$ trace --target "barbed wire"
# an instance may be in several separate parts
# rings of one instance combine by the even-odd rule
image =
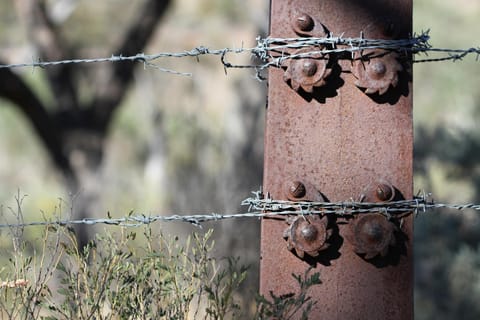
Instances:
[[[328,215],[335,215],[339,217],[351,217],[359,214],[376,213],[384,215],[387,219],[400,219],[412,214],[416,216],[420,213],[424,213],[436,209],[451,209],[462,211],[467,209],[480,211],[480,204],[453,204],[437,203],[433,201],[430,194],[424,194],[413,199],[379,203],[371,203],[354,201],[334,202],[320,202],[276,200],[264,195],[261,191],[253,192],[254,196],[243,200],[241,204],[248,207],[247,211],[242,213],[222,214],[214,213],[182,215],[145,215],[141,214],[135,215],[131,214],[126,217],[118,218],[95,218],[51,220],[15,223],[6,223],[0,224],[0,229],[9,228],[20,228],[38,226],[53,226],[92,225],[101,224],[128,227],[137,227],[158,222],[185,222],[200,227],[202,223],[233,219],[256,218],[279,218],[283,216]]]
[[[426,55],[430,53],[443,54],[442,56],[422,59],[414,59],[413,63],[445,61],[449,60],[456,61],[462,59],[468,55],[475,54],[478,61],[480,54],[480,47],[475,47],[464,49],[434,48],[429,43],[430,37],[428,30],[419,35],[415,35],[411,38],[394,40],[386,39],[365,39],[362,32],[357,38],[330,35],[326,37],[272,38],[265,38],[257,37],[257,46],[248,48],[234,48],[212,49],[202,46],[179,52],[162,52],[154,54],[139,53],[131,56],[113,55],[109,57],[78,59],[69,59],[54,61],[35,61],[24,63],[0,64],[0,69],[8,69],[29,67],[34,68],[38,67],[43,68],[67,64],[96,63],[109,62],[113,63],[122,62],[136,62],[143,63],[145,68],[152,67],[161,71],[180,75],[191,76],[191,73],[180,72],[162,67],[153,62],[163,58],[178,58],[193,57],[198,59],[202,56],[219,56],[225,70],[232,68],[248,68],[255,69],[259,78],[261,72],[270,67],[281,67],[286,60],[311,57],[315,58],[328,54],[348,53],[352,54],[366,50],[377,49]],[[253,64],[233,64],[226,60],[227,54],[242,54],[247,52],[261,62]],[[311,50],[299,53],[289,52],[311,47]]]

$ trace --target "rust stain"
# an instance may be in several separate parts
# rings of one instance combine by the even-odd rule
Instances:
[[[411,84],[405,70],[399,73],[398,82],[383,91],[384,86],[373,94],[367,94],[355,85],[357,80],[350,70],[353,62],[340,59],[324,85],[318,88],[295,91],[284,80],[284,69],[269,70],[269,105],[266,118],[264,188],[275,199],[286,199],[285,186],[291,181],[308,181],[330,201],[343,201],[358,197],[375,181],[389,181],[406,200],[412,198],[413,174],[413,137]],[[338,256],[328,260],[329,265],[318,259],[315,268],[320,274],[322,284],[313,288],[312,297],[318,301],[310,318],[315,319],[413,319],[412,222],[407,218],[401,228],[405,236],[403,246],[394,251],[390,237],[385,243],[391,247],[387,255],[385,251],[368,261],[355,252],[355,247],[344,238],[348,231],[349,225],[338,225]],[[271,0],[271,37],[298,37],[291,21],[304,13],[311,17],[315,24],[322,23],[331,33],[357,38],[362,30],[367,37],[407,36],[411,29],[411,0],[394,1],[390,0],[347,1],[333,0],[316,1],[310,0]],[[303,273],[310,264],[289,251],[284,239],[285,222],[270,219],[262,221],[260,292],[268,297],[270,290],[278,294],[292,292],[297,288],[290,273]],[[300,27],[313,32],[318,29],[304,15],[307,27]],[[389,198],[387,189],[381,189],[380,197]],[[331,249],[319,251],[319,256]]]

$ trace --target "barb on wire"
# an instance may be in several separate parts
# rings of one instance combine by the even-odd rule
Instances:
[[[480,204],[452,204],[436,203],[432,200],[430,194],[424,194],[413,199],[380,203],[371,203],[351,201],[339,202],[321,202],[299,201],[276,200],[264,195],[261,191],[256,191],[253,196],[244,200],[241,204],[248,207],[247,211],[242,213],[222,214],[217,213],[182,215],[159,215],[149,216],[140,214],[119,218],[89,218],[74,220],[61,220],[6,223],[0,224],[0,229],[7,228],[21,228],[35,226],[67,226],[80,224],[89,225],[101,224],[128,227],[136,227],[157,222],[184,222],[200,227],[202,223],[229,219],[252,218],[278,218],[283,216],[302,215],[327,215],[332,214],[341,217],[349,217],[360,214],[375,213],[384,215],[390,219],[400,219],[406,216],[436,209],[474,210],[480,212]]]
[[[429,30],[407,39],[368,39],[361,36],[357,38],[330,35],[326,37],[318,38],[314,37],[284,38],[257,38],[257,46],[248,48],[234,48],[212,49],[202,46],[180,52],[162,52],[154,54],[148,54],[140,53],[132,56],[112,55],[111,57],[79,59],[71,59],[55,61],[34,61],[26,63],[0,64],[0,69],[11,68],[38,67],[42,68],[65,64],[95,63],[110,62],[114,63],[123,62],[136,62],[143,63],[145,67],[152,67],[164,72],[187,76],[192,74],[172,70],[161,67],[153,62],[163,58],[178,58],[193,57],[198,58],[205,55],[220,56],[220,61],[225,69],[234,68],[248,68],[255,69],[258,78],[262,79],[261,72],[270,67],[281,67],[286,60],[310,57],[316,57],[320,55],[338,53],[351,53],[371,49],[381,49],[390,51],[407,52],[414,54],[424,54],[433,53],[445,55],[436,58],[416,59],[412,61],[416,63],[425,62],[436,62],[450,60],[454,61],[463,59],[467,55],[475,54],[478,61],[480,54],[480,47],[465,49],[453,49],[433,48],[429,43]],[[257,64],[233,64],[227,61],[227,54],[243,54],[247,53],[259,60]],[[290,52],[304,48],[312,48],[309,52],[294,53]]]

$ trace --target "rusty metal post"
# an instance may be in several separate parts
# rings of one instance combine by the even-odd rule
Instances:
[[[380,54],[378,58],[343,55],[309,59],[292,60],[284,68],[269,70],[269,99],[266,117],[264,191],[276,199],[294,199],[319,200],[308,198],[313,188],[327,201],[363,200],[366,196],[370,202],[412,197],[412,173],[413,141],[411,72],[408,55],[403,61],[394,54]],[[296,244],[290,239],[284,241],[286,222],[266,218],[262,222],[260,292],[268,297],[270,291],[281,294],[297,290],[291,273],[301,274],[311,265],[319,272],[322,283],[312,289],[311,295],[317,302],[309,319],[413,319],[412,222],[409,217],[399,226],[394,226],[376,216],[362,215],[362,218],[345,221],[328,221],[331,233],[328,247],[289,250]],[[411,0],[368,0],[364,1],[342,0],[271,0],[271,37],[325,36],[329,32],[346,37],[382,38],[387,39],[407,37],[411,34]],[[290,231],[291,237],[298,235],[308,242],[317,236],[318,229],[313,229],[312,223],[298,233]],[[314,221],[319,228],[325,228],[326,222]]]

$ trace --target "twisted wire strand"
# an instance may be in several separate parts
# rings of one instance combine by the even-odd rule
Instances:
[[[180,215],[156,215],[150,216],[141,214],[118,218],[89,218],[74,220],[63,219],[65,220],[39,221],[16,223],[6,223],[0,224],[0,229],[7,228],[19,228],[35,226],[66,226],[82,224],[87,225],[101,224],[128,227],[136,227],[157,222],[184,222],[201,227],[201,223],[231,219],[248,218],[278,218],[283,216],[306,215],[325,215],[332,214],[342,217],[349,217],[359,214],[376,213],[381,214],[390,219],[400,219],[408,215],[422,213],[436,209],[474,210],[480,212],[480,204],[454,204],[436,203],[432,200],[430,195],[423,195],[410,200],[404,200],[380,203],[369,203],[352,201],[336,202],[317,202],[276,200],[265,196],[259,191],[254,193],[254,197],[246,198],[241,204],[248,207],[247,211],[242,213],[222,214],[217,213]]]
[[[180,58],[193,57],[198,58],[205,55],[219,56],[225,70],[231,68],[251,68],[256,70],[258,76],[261,71],[270,67],[281,67],[286,60],[303,58],[336,53],[348,53],[352,54],[366,50],[377,49],[428,55],[428,53],[447,54],[436,58],[414,59],[413,63],[446,61],[450,60],[460,60],[468,55],[475,54],[478,61],[480,54],[480,47],[463,49],[433,48],[429,43],[429,30],[407,39],[392,40],[388,39],[367,39],[362,36],[355,38],[330,35],[326,37],[292,38],[265,38],[257,37],[257,46],[248,48],[234,48],[212,49],[202,46],[180,52],[162,52],[154,54],[147,54],[141,53],[130,56],[114,55],[110,57],[79,59],[70,59],[55,61],[35,61],[24,63],[0,64],[0,69],[12,68],[38,67],[42,68],[66,64],[117,62],[136,62],[143,63],[145,68],[152,67],[164,72],[180,75],[191,76],[191,73],[180,72],[161,67],[153,62],[163,58]],[[249,53],[262,62],[254,64],[233,64],[227,61],[226,56],[230,54],[241,54]],[[299,53],[292,53],[288,51],[311,47],[310,51]]]

